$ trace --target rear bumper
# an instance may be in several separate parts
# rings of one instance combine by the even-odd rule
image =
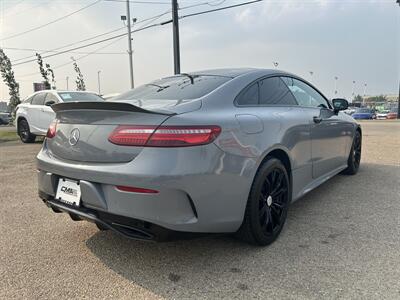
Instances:
[[[85,220],[96,224],[102,228],[111,230],[127,238],[131,239],[149,241],[153,240],[156,241],[166,241],[174,239],[190,238],[196,236],[190,233],[173,231],[151,223],[131,218],[119,216],[96,210],[83,207],[74,207],[63,203],[44,193],[39,191],[39,196],[45,203],[49,207],[56,213],[68,213],[74,221]]]
[[[252,175],[248,176],[252,169],[252,164],[246,159],[237,156],[233,157],[223,152],[216,146],[212,144],[201,147],[166,149],[158,153],[159,149],[146,148],[132,162],[115,164],[109,163],[100,164],[66,161],[55,157],[47,150],[45,141],[42,151],[37,155],[38,185],[39,192],[47,197],[55,197],[59,178],[69,178],[80,182],[82,196],[81,201],[83,208],[122,217],[140,220],[171,230],[180,232],[217,233],[235,232],[241,225],[252,179]],[[116,185],[130,186],[158,190],[159,194],[146,194],[126,192],[115,189]]]

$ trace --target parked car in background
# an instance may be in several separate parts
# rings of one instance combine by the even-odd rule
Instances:
[[[383,120],[387,119],[387,116],[390,111],[388,110],[383,110],[377,113],[376,114],[376,119],[379,120]]]
[[[95,93],[86,91],[67,91],[46,90],[42,91],[36,92],[17,106],[15,123],[18,135],[19,135],[22,142],[26,143],[30,143],[35,141],[36,136],[41,135],[45,136],[49,126],[55,117],[55,114],[51,107],[54,104],[70,102],[92,102],[103,101],[105,100]]]
[[[0,111],[0,125],[7,125],[11,122],[12,116],[11,118],[11,113],[7,112]]]
[[[277,70],[249,69],[222,69],[175,75],[149,83],[122,94],[113,100],[99,103],[61,103],[53,106],[56,115],[37,159],[39,197],[56,212],[67,212],[73,220],[89,220],[97,224],[100,229],[110,229],[130,238],[148,240],[163,240],[171,234],[208,233],[234,233],[243,240],[260,245],[268,245],[278,237],[284,225],[290,204],[338,173],[354,174],[358,171],[361,155],[361,128],[352,117],[341,112],[349,107],[346,99],[333,99],[332,104],[314,87],[298,76]]]
[[[373,110],[368,108],[358,108],[352,115],[353,118],[356,119],[375,119],[376,117],[376,116]]]
[[[398,110],[397,108],[393,108],[395,109],[391,109],[389,113],[387,115],[387,119],[395,119],[397,118]]]

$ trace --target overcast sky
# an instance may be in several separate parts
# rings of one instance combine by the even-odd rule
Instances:
[[[337,84],[338,96],[350,98],[352,91],[352,82],[356,80],[355,93],[363,94],[364,83],[367,83],[366,94],[398,94],[400,74],[400,6],[393,0],[370,1],[366,0],[314,0],[267,0],[260,3],[184,19],[180,21],[181,44],[181,72],[187,72],[211,68],[232,67],[248,67],[273,68],[273,61],[279,62],[279,69],[295,73],[314,83],[328,97],[332,97],[334,90],[334,76],[338,77]],[[117,1],[101,1],[69,17],[37,30],[11,38],[10,37],[59,18],[94,2],[96,0],[0,0],[0,44],[12,61],[32,55],[33,51],[12,50],[6,48],[29,48],[43,50],[58,48],[123,26],[120,16],[126,14],[126,3]],[[78,50],[86,53],[96,51],[114,54],[94,54],[78,59],[87,54],[67,53],[44,59],[45,63],[50,63],[55,71],[57,89],[66,89],[66,77],[69,76],[69,87],[75,89],[74,80],[76,76],[72,66],[71,56],[77,59],[89,90],[97,91],[97,73],[100,69],[101,93],[123,92],[129,89],[129,74],[126,36],[106,47],[111,41]],[[135,85],[173,74],[172,30],[170,24],[152,28],[133,35]],[[33,92],[32,82],[41,82],[37,64],[33,62],[14,67],[15,75],[21,87],[20,93],[23,98]],[[169,11],[171,7],[169,0],[148,1],[159,4],[131,3],[131,15],[139,21]],[[179,0],[181,15],[247,1],[243,0]],[[0,100],[8,100],[8,89],[2,81],[0,87]],[[158,18],[154,23],[169,19],[170,13]],[[124,33],[124,28],[101,38]],[[189,8],[185,7],[206,2],[210,3]],[[148,23],[142,21],[136,28]]]

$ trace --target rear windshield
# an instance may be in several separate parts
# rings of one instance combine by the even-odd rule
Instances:
[[[92,93],[76,92],[59,92],[58,94],[64,102],[84,101],[104,101],[104,99],[97,95]]]
[[[161,79],[129,91],[118,96],[112,99],[115,100],[182,100],[199,98],[211,92],[232,78],[228,77],[205,75],[191,75],[191,77],[187,76],[175,76]]]

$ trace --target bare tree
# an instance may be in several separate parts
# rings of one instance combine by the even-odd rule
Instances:
[[[46,66],[46,71],[47,75],[50,75],[51,77],[52,85],[52,89],[56,89],[54,72],[51,68],[50,64],[47,63]]]
[[[36,53],[37,60],[37,64],[38,62],[40,72],[44,80],[45,88],[47,89],[51,89],[51,86],[49,81],[48,74],[47,70],[45,69],[43,65],[43,61],[41,55],[38,53]]]
[[[3,49],[0,48],[0,72],[4,82],[8,86],[9,90],[10,99],[9,103],[9,107],[14,117],[15,115],[15,110],[16,106],[20,103],[19,86],[15,79],[14,73],[12,69],[12,65],[10,60],[6,54],[4,53]]]
[[[76,82],[77,88],[77,90],[85,91],[86,89],[84,79],[79,67],[78,66],[75,60],[73,64],[75,70],[77,74],[77,78],[75,82]]]

